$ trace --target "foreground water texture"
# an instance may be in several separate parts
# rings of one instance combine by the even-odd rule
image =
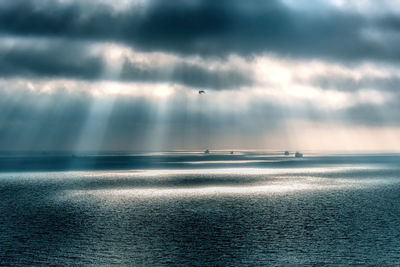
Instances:
[[[112,264],[157,266],[162,265],[242,266],[273,265],[281,266],[300,265],[350,265],[354,264],[392,266],[400,263],[400,155],[311,155],[299,159],[272,154],[246,152],[233,155],[190,153],[178,153],[94,156],[48,155],[3,155],[0,160],[0,264],[5,265],[108,265]]]

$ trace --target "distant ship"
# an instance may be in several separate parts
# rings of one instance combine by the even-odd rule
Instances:
[[[204,152],[204,154],[209,154],[210,152],[207,148]]]
[[[289,151],[285,151],[284,154],[286,156],[290,155],[289,154]]]
[[[303,156],[303,154],[299,152],[296,152],[295,155],[296,158],[302,158]]]

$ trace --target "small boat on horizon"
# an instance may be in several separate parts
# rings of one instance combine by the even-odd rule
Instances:
[[[303,156],[303,154],[299,152],[296,152],[295,155],[296,158],[302,158]]]

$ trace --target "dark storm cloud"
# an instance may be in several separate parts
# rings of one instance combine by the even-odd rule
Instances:
[[[130,82],[162,82],[182,84],[186,86],[213,89],[234,89],[246,85],[251,85],[254,81],[250,70],[245,70],[235,69],[235,67],[222,69],[215,68],[211,70],[204,66],[194,63],[188,63],[183,61],[171,63],[166,66],[156,66],[149,64],[143,64],[136,62],[132,62],[125,58],[123,62],[121,73],[115,76],[106,74],[106,70],[110,67],[101,53],[95,54],[91,53],[90,46],[81,43],[54,41],[45,43],[33,44],[31,40],[31,44],[19,44],[8,47],[0,47],[0,77],[27,77],[34,78],[38,77],[59,78],[69,78],[85,80],[118,80]]]
[[[397,16],[389,15],[378,20],[377,23],[380,27],[385,29],[390,30],[397,31],[397,34],[400,30],[400,18]]]
[[[358,13],[330,9],[318,10],[318,12],[293,10],[276,0],[265,1],[257,0],[251,1],[229,0],[183,1],[179,0],[173,1],[152,0],[140,5],[133,5],[122,11],[117,11],[106,5],[91,5],[79,2],[66,4],[53,1],[18,1],[0,4],[0,30],[4,33],[34,36],[50,36],[80,39],[103,40],[124,43],[139,49],[150,51],[166,51],[187,54],[224,55],[232,53],[247,55],[265,52],[273,52],[291,56],[314,57],[323,57],[346,60],[361,59],[399,60],[400,48],[396,43],[384,42],[377,42],[362,33],[367,27],[383,31],[387,29],[398,32],[398,20],[392,17],[384,18],[367,18]]]
[[[193,64],[185,63],[172,64],[168,66],[169,71],[164,68],[156,68],[148,66],[142,66],[126,61],[124,62],[120,79],[130,81],[135,80],[153,82],[169,82],[181,84],[192,87],[197,87],[215,89],[217,90],[222,89],[233,89],[248,85],[252,85],[254,81],[252,75],[251,70],[237,70],[233,69],[229,70],[210,70],[204,67]]]
[[[27,77],[34,76],[57,77],[70,77],[78,79],[95,79],[101,75],[102,67],[102,62],[101,58],[90,55],[88,49],[81,45],[66,44],[62,42],[57,42],[50,45],[46,44],[34,45],[26,45],[22,44],[5,47],[0,47],[0,76],[4,77],[23,76]]]

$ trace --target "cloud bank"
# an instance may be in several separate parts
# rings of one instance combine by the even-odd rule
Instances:
[[[222,56],[233,53],[245,55],[252,55],[265,52],[273,52],[291,56],[312,57],[320,57],[345,60],[356,60],[369,59],[393,61],[399,58],[400,47],[394,42],[398,40],[399,20],[396,14],[385,14],[371,17],[351,9],[341,9],[327,6],[317,9],[296,9],[278,0],[268,1],[257,0],[244,2],[239,0],[205,1],[192,0],[188,1],[170,1],[152,0],[127,4],[125,9],[117,10],[105,2],[101,3],[74,1],[51,1],[47,0],[31,1],[16,0],[0,3],[0,29],[3,34],[96,41],[117,42],[145,51],[162,51],[183,54],[195,54],[215,56]]]
[[[319,146],[329,146],[334,139],[340,149],[368,147],[372,149],[400,149],[400,144],[394,139],[400,128],[400,98],[398,86],[400,79],[400,11],[396,7],[396,1],[382,1],[377,9],[376,1],[315,1],[312,5],[307,1],[276,0],[268,1],[210,0],[168,1],[154,0],[110,1],[42,0],[30,1],[0,1],[0,150],[70,150],[187,149],[212,147],[267,148],[296,148],[313,149]],[[207,94],[199,96],[197,90],[205,90]]]

